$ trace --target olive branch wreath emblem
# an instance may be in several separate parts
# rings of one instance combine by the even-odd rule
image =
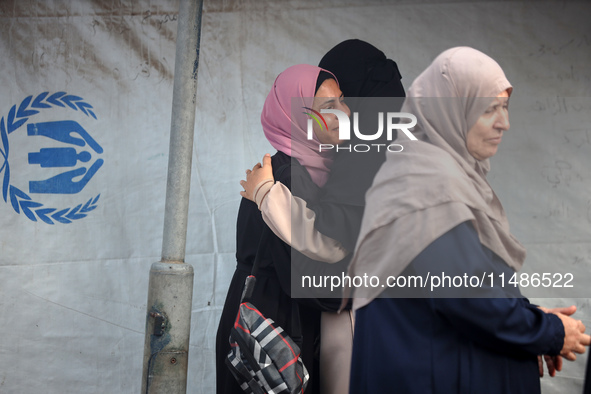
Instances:
[[[2,117],[0,121],[0,139],[2,144],[0,148],[0,159],[5,159],[0,169],[0,175],[4,170],[4,175],[2,183],[2,197],[6,203],[9,197],[11,204],[17,215],[22,211],[29,220],[37,222],[37,218],[46,223],[52,225],[56,222],[67,224],[79,219],[86,217],[88,213],[96,208],[100,195],[89,199],[86,203],[73,207],[61,209],[46,207],[41,203],[33,200],[29,195],[10,183],[9,148],[8,135],[20,128],[33,116],[39,113],[39,110],[57,107],[68,107],[76,111],[80,110],[88,117],[97,118],[92,110],[92,106],[81,97],[73,95],[60,91],[48,96],[49,92],[44,92],[38,95],[33,99],[32,95],[27,97],[17,106],[13,105],[6,118]]]

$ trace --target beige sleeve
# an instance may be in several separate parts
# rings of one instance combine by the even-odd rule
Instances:
[[[335,263],[343,259],[349,253],[339,242],[318,232],[314,226],[315,212],[307,207],[306,202],[301,198],[292,196],[290,190],[280,182],[276,182],[269,190],[262,193],[264,197],[259,205],[264,221],[279,238],[306,256],[314,260],[330,263]]]

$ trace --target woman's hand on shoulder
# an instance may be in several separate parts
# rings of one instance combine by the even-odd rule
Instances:
[[[263,164],[257,163],[251,170],[247,169],[246,172],[246,180],[241,180],[240,183],[244,190],[240,192],[241,196],[256,203],[259,207],[274,182],[273,171],[270,154],[266,154],[263,158]]]

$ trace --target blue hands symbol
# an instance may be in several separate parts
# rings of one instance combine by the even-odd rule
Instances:
[[[68,171],[45,180],[41,181],[29,181],[29,191],[32,193],[74,194],[80,192],[86,185],[102,165],[104,161],[102,159],[98,159],[87,171],[85,167],[78,168],[74,170]],[[72,179],[84,174],[84,176],[81,180],[75,181]]]
[[[98,159],[89,168],[81,167],[52,177],[42,181],[29,181],[29,193],[75,194],[81,191],[104,163],[103,159]],[[103,149],[88,133],[84,128],[74,121],[58,121],[56,122],[46,122],[27,125],[27,134],[31,136],[40,135],[65,143],[82,147],[87,144],[97,153],[102,153]],[[28,160],[29,164],[39,164],[42,168],[53,167],[75,167],[78,161],[87,162],[91,159],[91,153],[84,151],[77,153],[75,148],[63,147],[61,148],[43,148],[38,152],[29,153]],[[74,182],[74,178],[84,175],[80,180]],[[77,134],[82,138],[72,136],[73,132]]]
[[[85,142],[97,153],[103,153],[102,147],[88,134],[84,128],[74,121],[58,121],[54,122],[46,122],[27,125],[27,132],[28,136],[41,135],[62,142],[78,146],[85,146]],[[78,138],[71,135],[73,133],[77,133],[83,138]]]

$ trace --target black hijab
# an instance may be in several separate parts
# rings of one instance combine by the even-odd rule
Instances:
[[[405,96],[398,67],[393,60],[386,58],[384,53],[369,43],[356,39],[351,39],[342,42],[330,50],[320,61],[319,66],[333,73],[337,78],[341,89],[352,112],[360,112],[360,130],[377,130],[377,112],[398,112]],[[364,153],[342,150],[336,154],[327,183],[323,187],[319,201],[308,206],[316,212],[315,226],[320,232],[340,242],[348,250],[353,251],[359,231],[365,203],[365,193],[370,186],[377,171],[385,159],[385,146],[391,142],[386,140],[386,132],[378,141],[361,141],[352,132],[350,145],[380,143],[385,144],[380,152],[374,151]],[[384,99],[376,103],[375,99],[360,99],[369,97],[396,97],[400,99]],[[349,145],[345,141],[340,147]]]
[[[387,58],[383,52],[367,42],[357,39],[352,39],[341,42],[324,55],[319,64],[320,67],[330,71],[337,77],[341,90],[345,97],[405,97],[405,91],[400,81],[401,76],[396,63],[392,60]]]

